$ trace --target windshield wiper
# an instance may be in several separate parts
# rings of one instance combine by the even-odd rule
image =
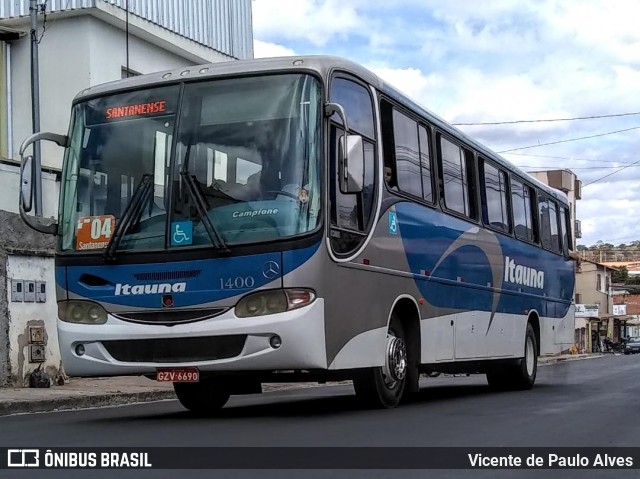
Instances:
[[[205,201],[202,194],[198,188],[193,176],[189,174],[188,170],[183,168],[180,173],[187,186],[187,190],[194,204],[198,215],[214,246],[224,252],[229,252],[230,250],[221,236],[211,221],[207,213],[207,209]]]
[[[145,204],[148,201],[153,183],[153,176],[150,174],[144,174],[140,182],[136,188],[131,199],[124,210],[121,221],[117,224],[104,253],[104,259],[107,261],[115,261],[115,254],[124,235],[131,226],[139,217]]]

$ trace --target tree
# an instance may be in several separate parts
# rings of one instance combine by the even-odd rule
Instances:
[[[626,284],[629,278],[628,270],[626,267],[622,266],[622,267],[617,268],[612,271],[611,280],[614,283],[621,283]]]

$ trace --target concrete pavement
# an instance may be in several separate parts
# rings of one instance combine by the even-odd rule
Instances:
[[[133,377],[85,378],[71,378],[67,384],[44,389],[28,388],[0,388],[0,416],[23,413],[28,413],[110,406],[174,399],[175,395],[171,384],[154,381],[141,376]],[[572,361],[598,358],[605,355],[599,354],[578,354],[541,357],[538,362],[541,366],[564,361]],[[262,387],[265,392],[274,390],[293,389],[318,386],[316,383],[296,383],[292,384],[266,384]]]

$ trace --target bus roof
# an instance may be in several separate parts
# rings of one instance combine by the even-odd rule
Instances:
[[[563,203],[568,204],[567,195],[541,182],[463,132],[383,80],[374,73],[357,63],[340,57],[319,55],[254,59],[250,60],[237,60],[185,67],[127,78],[91,87],[84,90],[75,97],[74,103],[94,97],[147,87],[193,81],[252,73],[270,73],[278,71],[310,71],[318,73],[326,82],[334,70],[350,72],[397,102],[418,114],[445,132],[461,140],[482,155],[512,171]]]

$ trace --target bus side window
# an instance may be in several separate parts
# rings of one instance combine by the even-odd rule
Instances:
[[[446,208],[450,210],[461,214],[473,219],[476,218],[476,197],[473,166],[473,155],[469,152],[461,147],[440,136],[439,139],[439,151],[441,166],[441,170],[444,194],[444,203]]]
[[[571,243],[572,241],[569,228],[569,217],[567,209],[563,207],[560,207],[560,227],[562,239],[563,254],[568,257],[569,251],[573,249],[573,247]]]
[[[540,226],[541,242],[543,247],[548,250],[558,253],[561,251],[560,244],[560,238],[558,234],[558,221],[557,208],[554,201],[544,197],[539,198],[539,210]]]
[[[421,198],[423,196],[420,166],[418,132],[418,123],[394,109],[393,114],[393,123],[395,150],[395,162],[398,186],[400,190],[414,196]]]
[[[511,231],[510,219],[508,212],[507,181],[507,176],[505,172],[499,169],[483,160],[480,161],[481,173],[481,192],[482,218],[485,225],[492,227],[507,233]]]
[[[537,242],[537,237],[532,205],[534,198],[533,190],[518,179],[512,176],[511,181],[511,191],[514,229],[516,237],[519,239],[531,242]]]
[[[420,163],[421,163],[422,181],[423,199],[430,203],[434,202],[432,178],[432,169],[430,159],[431,144],[430,139],[430,135],[426,128],[420,124],[419,129]]]
[[[380,104],[381,122],[381,134],[383,150],[384,168],[384,176],[383,180],[389,189],[394,191],[398,191],[398,186],[396,166],[395,155],[394,129],[393,116],[393,107],[388,101],[382,100]]]

